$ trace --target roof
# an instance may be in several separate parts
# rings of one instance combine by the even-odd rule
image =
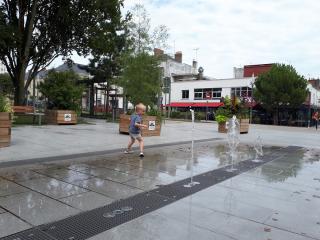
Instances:
[[[165,105],[168,107],[219,107],[224,105],[223,103],[217,102],[172,102],[172,103]]]
[[[85,70],[84,69],[85,65],[76,63],[68,64],[69,63],[65,63],[61,65],[54,69],[58,72],[70,71],[71,70],[76,73],[82,75],[89,75],[89,73]]]
[[[70,71],[71,70],[77,74],[84,76],[89,76],[89,73],[83,68],[87,65],[84,65],[76,63],[69,64],[66,62],[61,65],[53,69],[58,72]],[[47,69],[49,70],[44,70],[39,72],[38,75],[39,78],[41,79],[45,78],[50,70],[53,70],[51,69]]]
[[[254,76],[258,76],[263,73],[267,72],[271,69],[274,64],[272,63],[270,64],[265,64],[249,65],[245,65],[244,68],[244,77],[252,77],[254,74]]]

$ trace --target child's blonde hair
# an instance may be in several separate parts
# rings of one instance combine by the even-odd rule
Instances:
[[[136,105],[135,108],[136,112],[137,110],[141,110],[145,111],[146,110],[146,106],[144,104],[140,103]]]

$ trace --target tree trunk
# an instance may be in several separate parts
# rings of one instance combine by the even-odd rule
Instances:
[[[89,95],[90,93],[90,100],[89,104],[90,112],[90,116],[94,116],[94,100],[95,96],[94,91],[94,83],[91,83],[90,86]]]
[[[15,74],[17,78],[17,83],[15,91],[15,105],[24,105],[26,98],[27,87],[25,83],[27,79],[25,79],[28,62],[32,40],[33,27],[37,8],[37,1],[34,1],[30,12],[26,16],[26,10],[23,6],[24,1],[19,1],[18,5],[19,13],[19,19],[18,26],[20,33],[23,37],[22,40],[21,51],[18,51],[17,68],[17,73]]]
[[[275,125],[279,125],[279,109],[275,109],[273,112],[273,124]]]
[[[20,66],[22,67],[17,71],[19,71],[17,75],[17,83],[15,87],[15,89],[14,104],[17,106],[21,106],[25,104],[26,93],[25,88],[25,68],[24,66]]]
[[[106,104],[106,114],[110,113],[109,112],[109,104],[110,100],[109,102],[110,88],[109,83],[107,83],[107,89]]]

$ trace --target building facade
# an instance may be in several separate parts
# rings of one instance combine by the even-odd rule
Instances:
[[[160,105],[166,105],[172,102],[171,96],[173,95],[171,85],[174,81],[174,76],[179,75],[179,76],[183,76],[187,75],[187,76],[195,74],[197,70],[197,62],[194,60],[191,65],[189,64],[183,63],[183,54],[180,50],[173,55],[175,56],[170,56],[169,54],[165,54],[163,50],[156,48],[154,50],[154,55],[159,57],[162,59],[160,63],[160,67],[162,71],[162,77],[163,81],[162,86],[163,93],[162,94]]]
[[[247,78],[242,78],[220,79],[210,79],[198,80],[194,78],[187,79],[180,81],[175,75],[174,80],[171,84],[172,99],[171,103],[178,102],[216,102],[220,103],[222,98],[234,96],[238,97],[243,96],[252,97],[252,85],[254,81],[253,77]]]
[[[0,74],[8,73],[7,72],[5,65],[0,62]]]
[[[252,102],[254,117],[256,117],[258,123],[272,123],[272,116],[267,112],[257,103],[253,102],[253,95],[252,91],[256,77],[265,72],[269,71],[273,64],[263,64],[259,65],[248,65],[243,68],[234,68],[234,77],[229,79],[220,79],[210,78],[194,74],[172,74],[171,89],[171,101],[165,106],[170,109],[186,111],[189,107],[193,107],[200,111],[208,111],[213,112],[222,105],[223,98],[236,96],[237,97],[245,97]],[[310,80],[307,87],[308,96],[304,104],[302,104],[299,108],[291,109],[282,107],[279,114],[280,124],[304,126],[310,125],[310,117],[313,112],[320,110],[320,80]]]

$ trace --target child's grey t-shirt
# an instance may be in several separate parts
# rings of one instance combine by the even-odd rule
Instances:
[[[141,116],[137,114],[132,114],[134,115],[131,115],[130,121],[129,132],[135,134],[139,134],[141,132],[140,128],[136,127],[135,125],[136,123],[141,124],[142,122],[142,118]]]

